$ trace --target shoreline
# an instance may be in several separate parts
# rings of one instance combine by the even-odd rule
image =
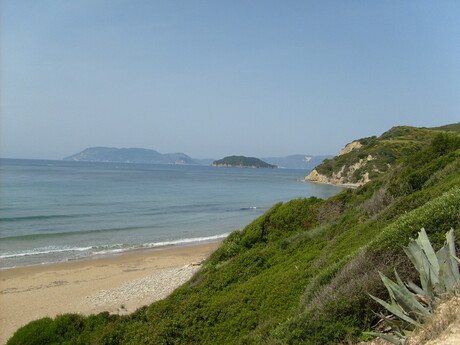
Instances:
[[[137,249],[109,256],[48,264],[4,269],[0,271],[0,327],[1,331],[0,344],[4,344],[18,328],[33,320],[45,317],[54,317],[59,314],[68,313],[76,313],[87,315],[107,311],[111,313],[124,314],[131,313],[141,306],[150,304],[164,298],[194,275],[202,262],[220,245],[221,241],[215,242]]]
[[[31,267],[39,267],[84,261],[88,261],[105,259],[114,258],[122,255],[140,253],[146,253],[154,251],[169,250],[169,249],[203,245],[203,244],[218,243],[222,242],[229,234],[228,232],[223,234],[200,238],[201,237],[196,238],[164,242],[159,242],[151,246],[144,246],[130,247],[123,249],[109,250],[98,253],[99,252],[91,253],[91,254],[78,257],[70,258],[58,261],[43,262],[34,264],[29,264],[17,266],[5,267],[0,267],[0,273],[12,269],[17,269]]]
[[[301,182],[306,182],[318,184],[329,185],[340,187],[355,189],[358,188],[364,184],[345,184],[330,182],[325,182],[310,180],[308,180],[304,178],[304,179],[298,181]]]

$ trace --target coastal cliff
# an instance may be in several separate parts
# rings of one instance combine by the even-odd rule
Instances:
[[[338,155],[331,159],[326,159],[312,170],[309,175],[305,177],[304,181],[338,185],[352,187],[357,187],[365,184],[379,176],[387,172],[397,163],[399,159],[415,153],[428,143],[440,132],[445,131],[444,127],[432,128],[421,128],[405,126],[399,126],[392,128],[378,137],[375,136],[356,140],[348,144],[340,151]],[[447,131],[452,131],[452,124],[450,127],[446,127]]]
[[[366,158],[360,158],[358,162],[350,165],[343,165],[338,172],[334,172],[329,176],[319,173],[316,168],[311,171],[310,174],[305,177],[305,181],[343,186],[352,187],[358,187],[370,181],[369,172],[364,172],[356,182],[351,182],[353,179],[353,174],[361,169],[369,162],[375,159],[372,155],[368,155]],[[358,140],[348,144],[341,150],[337,157],[348,153],[363,146]]]

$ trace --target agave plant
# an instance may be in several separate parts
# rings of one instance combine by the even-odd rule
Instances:
[[[381,273],[380,276],[390,295],[390,304],[374,296],[370,296],[393,315],[387,316],[379,315],[390,327],[390,332],[395,335],[393,337],[385,333],[367,332],[367,334],[380,337],[397,345],[405,345],[413,327],[420,327],[425,318],[432,316],[433,308],[433,303],[438,296],[453,290],[456,285],[460,283],[459,263],[460,259],[456,257],[454,234],[452,228],[446,235],[446,242],[441,249],[435,252],[423,227],[415,240],[411,239],[408,246],[403,249],[415,267],[420,276],[421,287],[412,282],[404,283],[395,270],[396,283]]]

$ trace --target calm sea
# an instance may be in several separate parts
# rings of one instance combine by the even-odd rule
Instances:
[[[90,256],[116,253],[136,248],[147,248],[167,245],[196,243],[224,238],[230,231],[242,228],[277,202],[302,197],[316,196],[326,198],[339,192],[343,188],[331,186],[297,182],[308,173],[304,170],[216,168],[201,166],[155,165],[0,159],[0,268],[6,268],[72,260]]]

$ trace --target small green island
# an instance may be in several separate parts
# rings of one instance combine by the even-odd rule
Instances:
[[[277,166],[269,164],[259,159],[254,157],[236,156],[228,156],[224,158],[213,162],[211,166],[216,167],[227,167],[248,168],[277,168]]]

